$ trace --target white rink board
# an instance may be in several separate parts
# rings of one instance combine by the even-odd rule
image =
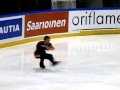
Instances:
[[[117,10],[117,14],[116,12],[117,16],[120,15],[120,10]],[[117,28],[120,29],[120,24],[118,22],[117,24]],[[120,22],[120,17],[119,20]]]
[[[120,14],[119,12],[118,14],[119,10],[84,10],[82,11],[70,11],[69,14],[69,32],[73,32],[77,30],[84,29],[115,29],[120,27]]]
[[[21,16],[14,16],[2,18],[0,18],[0,21],[10,20],[19,19],[17,18],[22,18],[22,35],[17,37],[9,38],[1,40],[0,39],[0,44],[2,44],[16,41],[23,40],[24,38],[24,15],[19,15]],[[17,22],[16,21],[16,23],[17,23]]]

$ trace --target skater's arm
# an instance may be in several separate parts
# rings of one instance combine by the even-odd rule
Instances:
[[[47,45],[44,45],[43,42],[38,42],[40,43],[36,46],[40,49],[41,49],[41,47],[45,49],[46,50],[54,50],[55,49],[51,43]]]
[[[54,50],[55,49],[51,43],[50,44],[50,45],[46,47],[48,51],[49,50]]]
[[[43,42],[42,41],[38,43],[37,46],[37,50],[43,49],[46,50],[47,49]]]
[[[47,50],[54,50],[56,48],[52,47],[47,46],[47,48],[46,46]]]
[[[46,48],[46,46],[44,45],[39,45],[42,47]]]
[[[51,50],[54,50],[55,49],[52,45],[50,46]]]
[[[53,50],[56,49],[52,46],[48,46],[42,45],[40,46],[48,50]]]

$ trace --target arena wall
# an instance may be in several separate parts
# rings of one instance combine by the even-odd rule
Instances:
[[[42,40],[43,36],[48,35],[52,37],[53,38],[57,38],[73,36],[88,35],[108,34],[120,34],[120,9],[118,8],[105,8],[107,9],[99,8],[93,9],[71,9],[61,10],[43,11],[41,13],[41,11],[25,13],[15,14],[14,15],[0,16],[0,48],[2,48],[17,45],[26,43],[36,41]]]

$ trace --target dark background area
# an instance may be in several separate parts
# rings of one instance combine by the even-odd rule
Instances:
[[[51,10],[52,6],[51,0],[0,0],[0,15],[5,14],[9,14],[23,12],[35,11],[40,10]],[[120,7],[120,0],[76,0],[76,8],[92,8],[107,7]]]

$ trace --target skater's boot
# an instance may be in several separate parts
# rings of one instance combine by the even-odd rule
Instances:
[[[55,61],[55,63],[54,61],[52,65],[55,66],[59,64],[61,62],[59,61]]]
[[[41,64],[40,63],[40,68],[45,69],[45,66]]]
[[[40,68],[45,69],[45,66],[40,66]]]

